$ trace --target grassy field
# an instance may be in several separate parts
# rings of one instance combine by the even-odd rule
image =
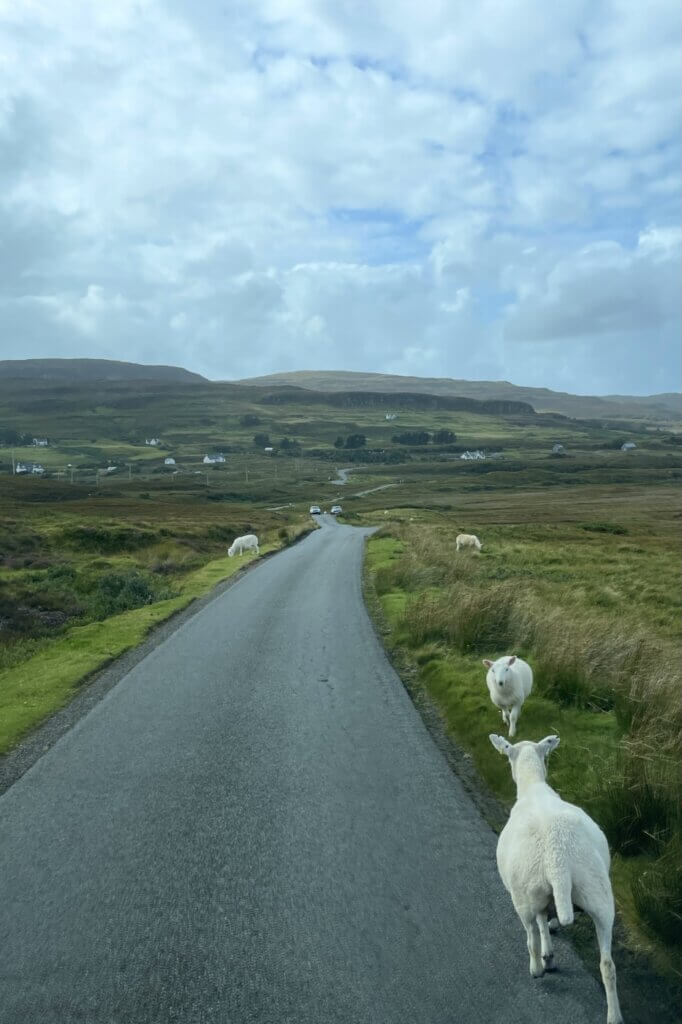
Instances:
[[[505,802],[514,798],[507,766],[486,739],[503,724],[488,699],[481,659],[512,651],[529,658],[536,673],[535,689],[520,718],[520,738],[559,733],[563,743],[551,760],[551,779],[564,796],[584,806],[604,826],[615,854],[614,875],[618,901],[633,947],[649,949],[665,969],[681,970],[680,761],[682,742],[679,660],[678,536],[682,446],[672,410],[660,421],[577,420],[527,411],[445,406],[431,396],[307,396],[292,390],[211,383],[99,382],[95,384],[0,381],[0,753],[71,696],[84,678],[237,567],[224,554],[235,534],[255,531],[268,548],[288,543],[309,524],[308,507],[342,502],[346,521],[385,527],[369,546],[368,563],[394,644],[411,661],[457,742],[471,753],[481,774]],[[455,554],[454,537],[460,531],[477,533],[485,544],[480,558]],[[47,471],[41,479],[11,475],[12,458],[41,462]],[[395,436],[420,430],[430,435],[427,445],[401,444]],[[334,447],[355,433],[367,439],[361,449]],[[226,463],[206,467],[203,455],[222,450]],[[434,444],[434,432],[447,429],[457,435],[451,443]],[[483,461],[461,460],[465,449],[483,449]],[[23,444],[33,436],[50,438],[47,449]],[[332,483],[340,466],[350,468],[346,484]],[[258,434],[265,434],[275,451],[265,454]],[[158,449],[144,444],[152,435],[163,442]],[[633,452],[619,450],[625,440],[637,443]]]
[[[0,498],[0,754],[11,748],[24,734],[68,700],[85,677],[142,640],[151,627],[182,608],[239,569],[251,557],[228,559],[227,548],[236,534],[257,532],[263,553],[291,543],[312,524],[305,511],[289,506],[274,510],[238,501],[211,500],[211,491],[175,491],[162,482],[141,497],[107,482],[107,488],[93,494],[64,482],[10,479]]]
[[[619,489],[605,487],[505,494],[453,494],[447,506],[414,505],[389,510],[383,529],[369,542],[368,567],[390,631],[390,641],[417,669],[422,684],[440,708],[449,732],[473,757],[481,775],[505,803],[513,803],[514,791],[508,767],[488,742],[488,733],[506,731],[489,698],[481,659],[513,652],[530,660],[535,674],[534,690],[521,714],[517,739],[537,739],[555,731],[563,742],[550,761],[550,780],[564,798],[580,804],[602,825],[615,854],[613,872],[618,904],[633,947],[647,950],[662,968],[682,973],[682,778],[682,712],[679,655],[680,612],[677,492],[668,487]],[[457,532],[475,532],[485,545],[480,555],[454,551]],[[358,520],[377,521],[376,511],[364,511]]]

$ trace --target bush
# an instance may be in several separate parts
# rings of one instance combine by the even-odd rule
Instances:
[[[109,573],[101,577],[97,582],[92,601],[94,617],[100,620],[125,611],[144,606],[171,596],[168,590],[158,590],[141,574],[135,571],[129,572]]]
[[[609,523],[588,523],[586,524],[580,524],[582,529],[589,532],[604,533],[618,535],[624,535],[628,533],[627,529],[621,525]]]

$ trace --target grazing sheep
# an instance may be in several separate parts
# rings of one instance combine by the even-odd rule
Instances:
[[[456,552],[463,548],[473,548],[478,551],[481,551],[482,545],[478,538],[474,535],[466,534],[459,534],[456,538]]]
[[[512,655],[500,658],[493,662],[484,658],[483,663],[488,670],[486,680],[492,703],[501,710],[503,721],[508,725],[510,738],[516,734],[516,724],[525,699],[531,692],[533,680],[532,668],[522,659]]]
[[[253,534],[248,534],[235,539],[228,550],[229,557],[232,557],[236,554],[240,555],[248,551],[255,551],[256,554],[259,554],[259,548],[258,537]]]
[[[600,970],[607,998],[607,1024],[623,1024],[616,987],[616,970],[611,955],[612,928],[614,919],[614,902],[609,876],[610,858],[607,839],[595,822],[580,808],[564,801],[546,782],[546,757],[559,743],[559,737],[551,735],[537,743],[525,741],[512,745],[501,736],[490,734],[490,740],[497,750],[508,757],[517,790],[517,799],[498,841],[497,850],[498,870],[527,934],[531,976],[536,977],[553,968],[553,949],[547,921],[547,910],[553,898],[560,924],[567,925],[573,922],[574,908],[586,911],[594,922],[600,951]]]

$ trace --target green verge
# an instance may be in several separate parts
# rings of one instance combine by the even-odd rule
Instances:
[[[491,747],[489,733],[506,734],[506,726],[489,700],[480,652],[462,651],[443,638],[443,623],[418,623],[424,636],[415,627],[415,611],[421,596],[434,597],[434,605],[426,604],[424,616],[428,621],[430,608],[436,608],[440,590],[429,575],[428,556],[415,576],[414,563],[419,560],[409,544],[391,534],[369,538],[365,570],[377,604],[382,610],[388,646],[399,654],[399,662],[414,667],[420,684],[438,709],[448,733],[470,755],[480,776],[504,805],[511,808],[516,794],[507,761]],[[612,818],[609,835],[623,825],[613,817],[625,819],[631,810],[626,803],[613,809],[614,789],[609,789],[610,781],[618,778],[624,741],[629,741],[628,730],[616,708],[598,708],[577,705],[548,690],[540,674],[531,700],[526,702],[518,724],[516,740],[537,740],[553,732],[561,737],[561,746],[551,755],[550,782],[563,798],[584,807],[599,823]],[[630,949],[645,953],[658,970],[679,978],[682,967],[677,943],[667,941],[644,923],[634,894],[656,864],[653,841],[650,849],[625,855],[615,852],[612,867],[614,892]],[[661,891],[661,903],[672,907],[676,882],[672,882],[670,891]],[[533,650],[520,647],[517,652],[537,662]],[[490,656],[495,657],[505,651],[495,652],[492,644]],[[664,925],[669,935],[669,912]]]
[[[19,665],[0,673],[0,754],[7,753],[25,735],[71,699],[80,685],[93,674],[127,651],[141,643],[153,627],[164,621],[235,574],[244,565],[258,559],[248,554],[243,560],[224,557],[213,560],[187,576],[180,586],[178,596],[81,626],[72,627],[43,650]],[[261,555],[277,550],[281,544],[268,544],[261,548]]]

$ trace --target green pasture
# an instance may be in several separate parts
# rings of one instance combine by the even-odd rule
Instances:
[[[490,702],[481,660],[513,653],[528,659],[535,673],[534,689],[520,716],[517,739],[537,739],[554,732],[562,743],[549,762],[550,781],[564,798],[585,808],[605,829],[615,855],[613,876],[618,905],[632,946],[647,951],[665,971],[682,972],[681,779],[682,683],[679,665],[680,606],[677,501],[670,487],[619,493],[610,488],[576,489],[560,499],[551,492],[452,496],[450,506],[389,508],[382,530],[368,542],[367,569],[389,630],[389,643],[415,666],[420,683],[435,701],[452,736],[472,757],[480,774],[504,802],[511,805],[515,795],[507,763],[489,744],[489,732],[506,733],[499,711]],[[475,532],[484,543],[480,555],[455,551],[455,536],[460,531]],[[359,513],[359,521],[378,522],[376,510]]]

